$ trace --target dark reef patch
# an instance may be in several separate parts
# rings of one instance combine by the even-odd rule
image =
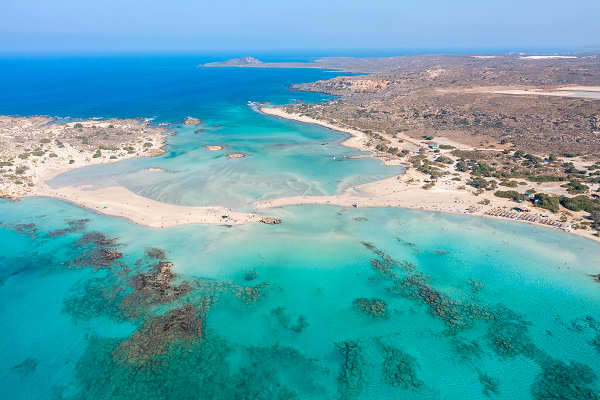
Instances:
[[[20,363],[13,366],[13,367],[10,369],[22,375],[28,375],[32,374],[36,370],[38,363],[37,359],[31,358],[27,358]]]
[[[407,390],[417,390],[423,385],[423,381],[418,378],[417,373],[419,366],[415,358],[399,349],[389,346],[384,346],[383,350],[384,354],[384,358],[382,368],[384,381],[392,386],[401,388]]]
[[[356,341],[347,341],[334,344],[340,358],[340,364],[338,378],[337,377],[339,399],[344,400],[357,398],[362,392],[366,383],[366,363],[361,345]]]
[[[373,318],[389,318],[390,315],[387,304],[384,300],[377,298],[358,298],[353,301],[354,308],[367,315]]]

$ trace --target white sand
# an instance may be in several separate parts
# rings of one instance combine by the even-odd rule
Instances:
[[[141,225],[157,228],[188,224],[204,224],[237,225],[252,222],[260,222],[261,217],[255,214],[235,212],[222,207],[198,207],[177,205],[160,202],[138,195],[121,186],[115,186],[91,190],[86,187],[62,187],[58,189],[53,189],[45,186],[36,191],[35,195],[58,198],[106,215],[122,217]]]

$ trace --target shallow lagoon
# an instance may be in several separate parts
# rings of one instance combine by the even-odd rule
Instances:
[[[590,276],[600,261],[600,246],[593,242],[547,229],[480,218],[391,209],[341,209],[333,207],[300,206],[276,210],[286,216],[281,226],[250,225],[235,228],[190,226],[150,231],[115,218],[103,217],[51,199],[29,199],[17,204],[2,202],[2,242],[8,245],[2,263],[2,326],[10,327],[2,340],[2,382],[12,398],[50,398],[58,392],[67,398],[161,398],[161,390],[174,390],[181,398],[392,398],[487,398],[486,392],[496,398],[546,398],[543,391],[575,390],[597,390],[598,382],[589,377],[600,372],[598,350],[600,290]],[[165,249],[164,260],[171,260],[176,277],[169,287],[190,284],[185,294],[144,303],[155,294],[132,277],[151,274],[158,260],[143,255],[148,246]],[[147,327],[162,328],[186,305],[193,305],[199,317],[201,334],[188,338],[186,329],[195,325],[188,318],[157,336]],[[89,260],[89,253],[107,247],[123,252],[123,257],[100,267]],[[118,239],[117,243],[82,246],[81,238],[96,230]],[[90,219],[75,231],[55,232],[69,227],[63,220]],[[125,296],[129,293],[145,293],[133,307]],[[19,225],[28,223],[35,214],[36,227]]]

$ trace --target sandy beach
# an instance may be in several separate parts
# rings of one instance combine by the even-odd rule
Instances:
[[[256,210],[295,205],[310,204],[336,205],[346,207],[393,207],[459,214],[508,220],[556,229],[583,237],[598,241],[598,237],[589,231],[571,229],[571,221],[560,221],[547,210],[528,206],[526,212],[516,212],[512,209],[518,205],[512,200],[496,197],[490,190],[479,193],[471,188],[465,187],[463,180],[454,180],[452,176],[442,176],[432,188],[424,188],[430,181],[427,175],[408,167],[405,173],[393,177],[348,188],[341,194],[322,196],[294,196],[258,202],[254,204]],[[366,151],[373,151],[366,144],[367,139],[364,133],[351,128],[341,127],[327,122],[296,114],[290,114],[280,108],[264,107],[259,110],[266,114],[301,122],[315,124],[350,134],[350,137],[341,144]],[[389,164],[404,165],[398,160],[391,160],[375,153],[371,155]],[[402,138],[409,146],[417,144],[404,135]]]
[[[155,228],[161,228],[189,224],[203,224],[236,225],[252,222],[261,222],[262,217],[254,214],[235,212],[222,207],[198,207],[177,205],[160,202],[136,194],[124,187],[120,186],[107,187],[98,189],[91,189],[87,187],[62,187],[56,190],[45,186],[40,188],[32,195],[58,198],[102,214],[125,218],[137,224]]]

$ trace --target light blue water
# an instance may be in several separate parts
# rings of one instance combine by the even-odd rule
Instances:
[[[117,218],[101,216],[57,200],[32,198],[17,202],[0,201],[0,326],[4,327],[0,347],[0,396],[18,399],[169,399],[371,399],[394,398],[435,399],[597,399],[600,368],[600,287],[590,276],[600,266],[600,244],[545,228],[494,220],[396,209],[344,209],[326,206],[288,207],[271,211],[285,221],[276,227],[259,224],[235,227],[200,226],[148,229]],[[301,191],[332,193],[352,181],[368,180],[391,173],[378,163],[361,160],[332,161],[327,155],[353,152],[336,144],[342,137],[335,133],[263,117],[246,108],[247,95],[226,96],[215,90],[206,104],[197,99],[200,111],[185,108],[175,117],[177,97],[144,99],[127,91],[177,76],[167,60],[161,60],[164,75],[131,73],[119,62],[99,61],[98,80],[119,76],[119,67],[130,81],[105,83],[120,88],[114,97],[89,97],[84,103],[66,99],[75,89],[64,90],[64,96],[30,105],[22,93],[16,96],[13,112],[8,101],[0,102],[3,112],[53,113],[76,116],[111,115],[112,100],[132,96],[132,112],[165,109],[162,119],[176,121],[191,114],[223,129],[201,136],[183,128],[169,142],[170,153],[156,159],[127,161],[102,169],[85,169],[57,179],[54,184],[91,181],[101,185],[116,181],[140,193],[169,202],[201,204],[213,199],[245,209],[257,198]],[[284,86],[318,72],[278,71],[255,85],[244,70],[228,70],[240,90],[266,100],[299,97]],[[254,154],[246,159],[230,160],[203,150],[204,143],[225,143],[234,150]],[[172,174],[146,175],[145,167],[163,167]],[[172,93],[181,93],[191,84],[185,80],[171,87]],[[242,172],[228,166],[228,161],[248,161]],[[61,67],[44,76],[42,60],[36,71],[51,81]],[[218,174],[220,183],[210,183],[202,174]],[[253,180],[258,189],[240,180]]]

